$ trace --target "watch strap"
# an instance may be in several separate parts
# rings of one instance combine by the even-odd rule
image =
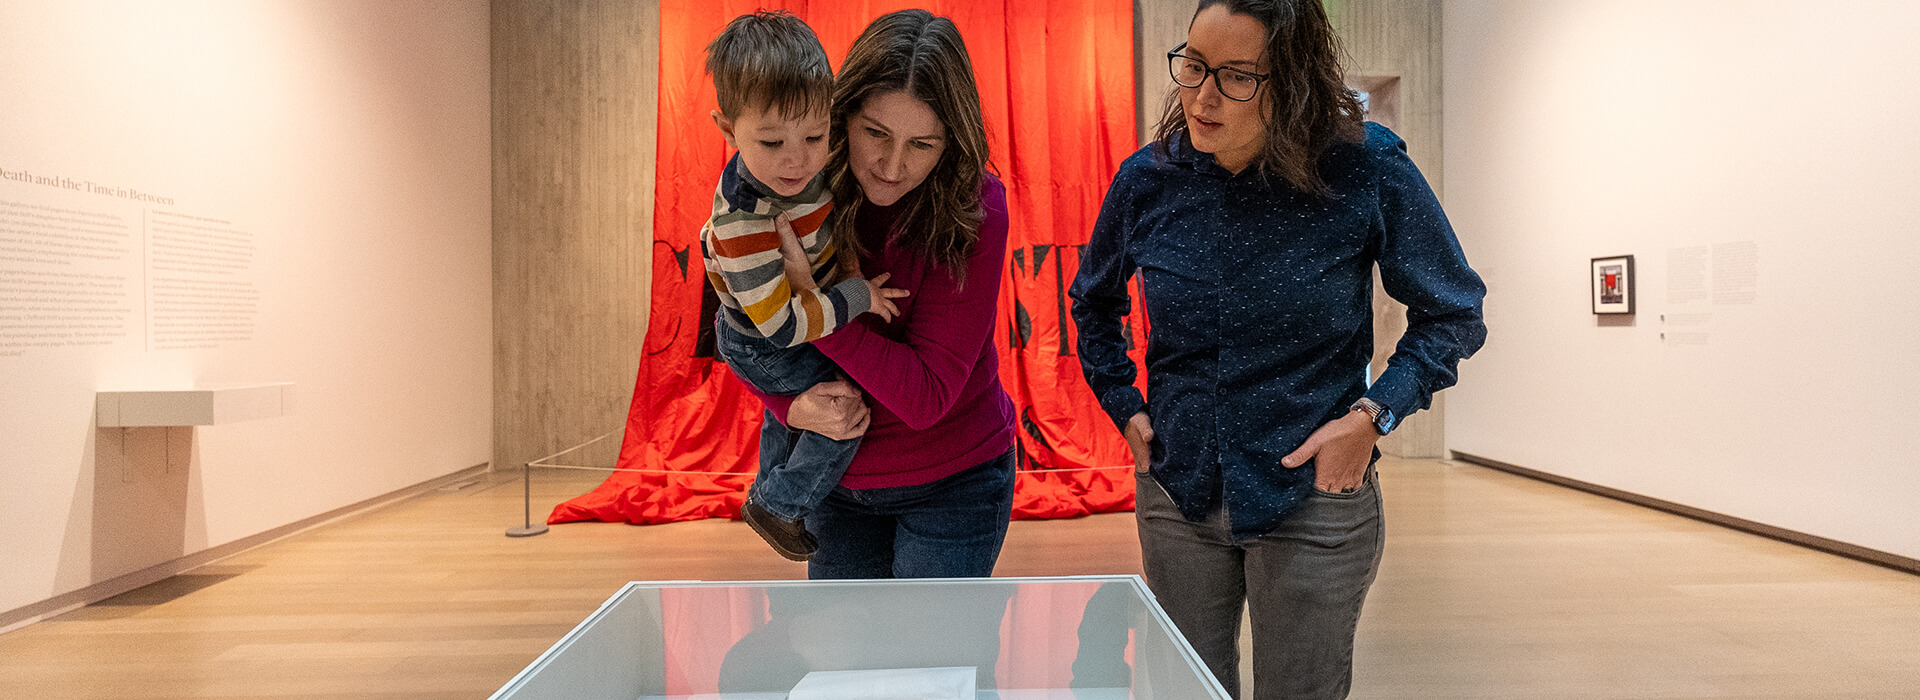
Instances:
[[[1369,398],[1363,397],[1353,403],[1350,407],[1350,411],[1357,411],[1366,413],[1377,433],[1383,436],[1389,433],[1396,423],[1396,419],[1391,409]]]

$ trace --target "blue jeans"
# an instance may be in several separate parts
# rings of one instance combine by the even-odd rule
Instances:
[[[809,563],[809,579],[990,577],[1008,529],[1015,482],[1014,455],[1011,451],[940,480],[922,485],[869,489],[835,488],[805,524],[820,544]]]
[[[775,516],[792,522],[810,515],[838,483],[857,450],[860,438],[838,441],[814,432],[789,430],[768,412],[763,423],[760,441],[760,468],[748,496]],[[783,348],[735,329],[725,318],[715,318],[716,351],[738,377],[768,395],[795,396],[820,383],[837,380],[840,368],[810,344]]]

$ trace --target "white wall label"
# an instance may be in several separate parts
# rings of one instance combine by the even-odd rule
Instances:
[[[1669,258],[1667,279],[1669,304],[1677,305],[1709,300],[1708,274],[1709,246],[1695,246],[1669,249]]]
[[[181,211],[173,198],[87,181],[0,166],[0,296],[0,358],[21,357],[32,351],[112,345],[125,341],[139,341],[145,350],[201,349],[253,339],[261,299],[255,276],[257,249],[253,234],[226,220]]]
[[[1667,313],[1661,315],[1661,341],[1669,347],[1686,346],[1703,346],[1709,344],[1709,335],[1707,329],[1711,322],[1711,313]]]
[[[252,277],[257,250],[252,233],[235,228],[230,221],[160,210],[146,212],[149,350],[213,348],[224,342],[253,340],[261,294]]]
[[[1758,294],[1758,244],[1753,241],[1737,241],[1713,245],[1713,303],[1718,306],[1755,304]]]
[[[30,349],[109,345],[129,337],[134,301],[128,277],[128,264],[133,248],[133,225],[117,214],[21,201],[20,193],[0,190],[0,358],[24,356]]]

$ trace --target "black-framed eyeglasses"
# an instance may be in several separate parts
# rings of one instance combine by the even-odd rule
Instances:
[[[1170,72],[1175,83],[1186,88],[1200,88],[1209,76],[1213,77],[1217,88],[1224,97],[1235,101],[1250,101],[1257,95],[1261,84],[1270,77],[1230,67],[1212,67],[1202,60],[1179,53],[1188,46],[1184,43],[1168,52]]]

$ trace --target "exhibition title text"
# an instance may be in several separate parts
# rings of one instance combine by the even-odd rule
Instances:
[[[172,198],[159,196],[127,188],[116,187],[87,180],[76,180],[61,176],[41,175],[24,170],[10,170],[0,167],[0,180],[33,184],[86,193],[165,205],[172,205],[176,202]]]

